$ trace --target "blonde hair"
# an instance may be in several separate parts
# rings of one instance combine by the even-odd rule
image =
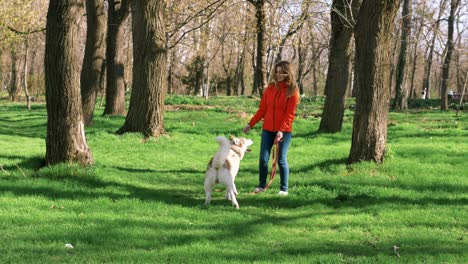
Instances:
[[[272,75],[271,75],[276,88],[278,89],[278,83],[277,79],[276,72],[277,67],[280,67],[283,72],[287,74],[287,76],[285,79],[286,82],[288,87],[286,95],[289,97],[293,95],[298,92],[298,87],[296,83],[292,65],[290,62],[286,61],[281,61],[277,63],[276,63],[273,69]]]

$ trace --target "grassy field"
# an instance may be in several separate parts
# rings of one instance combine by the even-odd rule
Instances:
[[[221,192],[214,193],[211,207],[204,208],[203,178],[206,164],[217,149],[215,135],[240,135],[242,128],[256,109],[259,99],[218,97],[209,101],[188,97],[170,97],[165,117],[166,136],[145,141],[139,134],[114,135],[115,131],[124,123],[124,117],[102,117],[102,108],[97,109],[94,126],[86,129],[86,136],[96,164],[90,168],[61,165],[39,169],[45,153],[46,111],[44,104],[34,104],[30,112],[23,105],[0,100],[0,263],[293,263],[468,263],[468,112],[456,117],[453,111],[413,110],[403,113],[390,113],[386,162],[382,165],[366,162],[350,166],[344,164],[349,153],[352,127],[352,101],[346,111],[343,133],[334,134],[317,134],[323,98],[304,98],[299,108],[289,155],[290,174],[290,194],[286,197],[278,197],[279,177],[268,192],[258,195],[250,195],[257,182],[257,163],[260,140],[260,125],[248,135],[254,140],[253,151],[244,158],[236,183],[239,193],[240,210],[234,210]],[[65,248],[65,244],[71,244],[74,248]]]

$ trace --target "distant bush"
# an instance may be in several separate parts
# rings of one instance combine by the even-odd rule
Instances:
[[[439,109],[441,105],[441,99],[427,99],[429,100],[421,99],[409,99],[408,102],[408,108],[411,109]],[[449,100],[449,107],[451,108],[456,105],[458,108],[458,104],[457,100]],[[463,109],[467,109],[466,107],[468,106],[466,102],[464,107],[462,106]]]
[[[182,95],[167,95],[165,99],[165,105],[209,105],[212,103],[208,101],[201,97]]]

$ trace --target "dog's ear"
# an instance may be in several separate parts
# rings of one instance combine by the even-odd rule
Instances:
[[[232,143],[236,145],[239,145],[240,144],[240,140],[237,138],[233,136],[230,137]]]

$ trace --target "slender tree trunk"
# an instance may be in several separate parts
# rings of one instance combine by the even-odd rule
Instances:
[[[253,87],[252,95],[256,94],[263,95],[263,90],[266,86],[266,64],[265,60],[266,54],[265,35],[266,29],[265,22],[266,24],[265,4],[265,0],[259,0],[253,1],[249,1],[253,3],[255,7],[257,42],[256,48],[257,52],[255,67]]]
[[[86,0],[87,30],[85,51],[81,75],[81,86],[82,108],[85,126],[90,126],[93,122],[93,116],[97,95],[100,90],[102,72],[105,61],[106,43],[106,22],[107,20],[104,2],[100,0]]]
[[[398,44],[401,41],[398,41],[398,38],[394,38],[390,39],[393,41],[393,46],[391,49],[391,59],[389,84],[388,85],[390,99],[393,95],[393,86],[395,78],[394,76],[395,74],[396,65],[395,67],[396,61],[396,56],[397,52],[396,52]],[[400,30],[399,28],[395,30],[393,36],[399,36],[400,34]]]
[[[79,76],[80,62],[78,51],[80,47],[80,43],[76,41],[76,36],[80,36],[80,22],[83,12],[83,0],[71,0],[67,1],[50,1],[47,15],[45,61],[46,104],[48,117],[46,143],[46,164],[50,165],[63,162],[68,163],[76,163],[84,165],[92,164],[93,160],[86,141],[82,114]]]
[[[442,74],[441,103],[441,110],[448,110],[448,103],[447,92],[448,88],[449,74],[451,59],[454,47],[453,39],[454,29],[455,13],[459,6],[460,0],[451,0],[451,4],[450,13],[448,21],[448,35],[446,49],[446,54],[444,62],[442,66]]]
[[[414,42],[413,54],[412,59],[413,57],[411,74],[410,93],[410,97],[413,98],[417,98],[417,94],[415,89],[414,87],[414,83],[416,72],[418,56],[418,45],[423,27],[424,23],[424,19],[423,18],[425,14],[426,9],[425,0],[424,0],[422,4],[424,5],[423,8],[420,20],[421,20]]]
[[[166,71],[167,57],[167,53],[165,23],[164,11],[166,6],[166,0],[153,1],[139,0],[133,0],[132,5],[132,14],[133,34],[134,56],[133,79],[129,110],[125,123],[116,133],[135,132],[140,132],[146,137],[155,137],[165,133],[164,128],[164,95],[165,91],[164,87]]]
[[[30,110],[31,110],[31,100],[28,88],[28,59],[29,49],[28,38],[27,36],[24,43],[25,49],[24,61],[23,70],[23,86],[27,102],[27,109]]]
[[[357,15],[362,1],[352,1],[333,0],[331,16],[332,26],[332,31],[330,43],[329,64],[325,88],[325,103],[319,130],[323,132],[333,133],[341,131],[344,113],[346,88],[349,80],[349,65],[352,60],[351,56],[352,52],[350,42],[353,34],[354,22],[351,18]]]
[[[123,38],[123,23],[127,18],[130,12],[129,5],[129,0],[124,0],[120,1],[114,0],[109,0],[107,32],[107,37],[106,62],[107,64],[106,103],[104,111],[104,115],[125,115],[125,96],[124,63],[122,57],[123,52],[122,48],[124,43]]]
[[[175,92],[174,89],[174,70],[176,67],[176,62],[177,64],[176,57],[177,53],[176,52],[176,48],[172,48],[170,51],[169,56],[169,60],[168,58],[169,63],[168,76],[168,81],[167,79],[168,85],[167,92],[168,94],[172,94]]]
[[[318,96],[318,88],[317,71],[317,64],[315,60],[312,64],[312,68],[313,86],[313,96]],[[315,52],[315,48],[313,52],[314,54]]]
[[[10,84],[7,90],[8,90],[9,95],[9,99],[12,103],[16,101],[16,96],[18,92],[18,69],[17,71],[18,63],[18,57],[15,51],[11,51],[11,69]]]
[[[433,56],[435,45],[435,41],[437,37],[437,31],[438,33],[442,14],[446,6],[447,0],[441,0],[441,3],[439,12],[437,20],[434,25],[433,30],[433,37],[430,44],[428,54],[425,65],[424,70],[423,82],[422,91],[426,91],[426,99],[430,99],[431,85],[430,86],[431,78],[431,72],[432,68]]]
[[[407,48],[411,32],[412,8],[412,0],[404,0],[402,12],[402,22],[401,41],[400,50],[397,67],[397,72],[395,90],[395,99],[392,108],[395,110],[407,110],[407,92],[404,88],[404,81],[406,64],[407,52]]]
[[[297,82],[299,89],[300,94],[302,95],[304,94],[303,81],[304,78],[306,53],[304,50],[307,47],[303,47],[303,43],[302,36],[300,36],[297,43],[297,51],[298,61],[297,78]]]
[[[354,86],[353,88],[354,80],[354,71],[353,62],[350,62],[348,66],[348,76],[349,76],[347,88],[347,97],[351,97],[353,96]],[[351,57],[353,57],[355,56],[353,56],[354,52]]]
[[[387,127],[389,104],[389,69],[391,62],[391,41],[394,24],[394,19],[398,10],[401,0],[386,0],[382,1],[364,0],[361,6],[355,31],[356,51],[356,85],[358,85],[353,126],[352,144],[348,161],[349,163],[353,163],[363,160],[372,160],[380,164],[384,160],[387,134]]]

